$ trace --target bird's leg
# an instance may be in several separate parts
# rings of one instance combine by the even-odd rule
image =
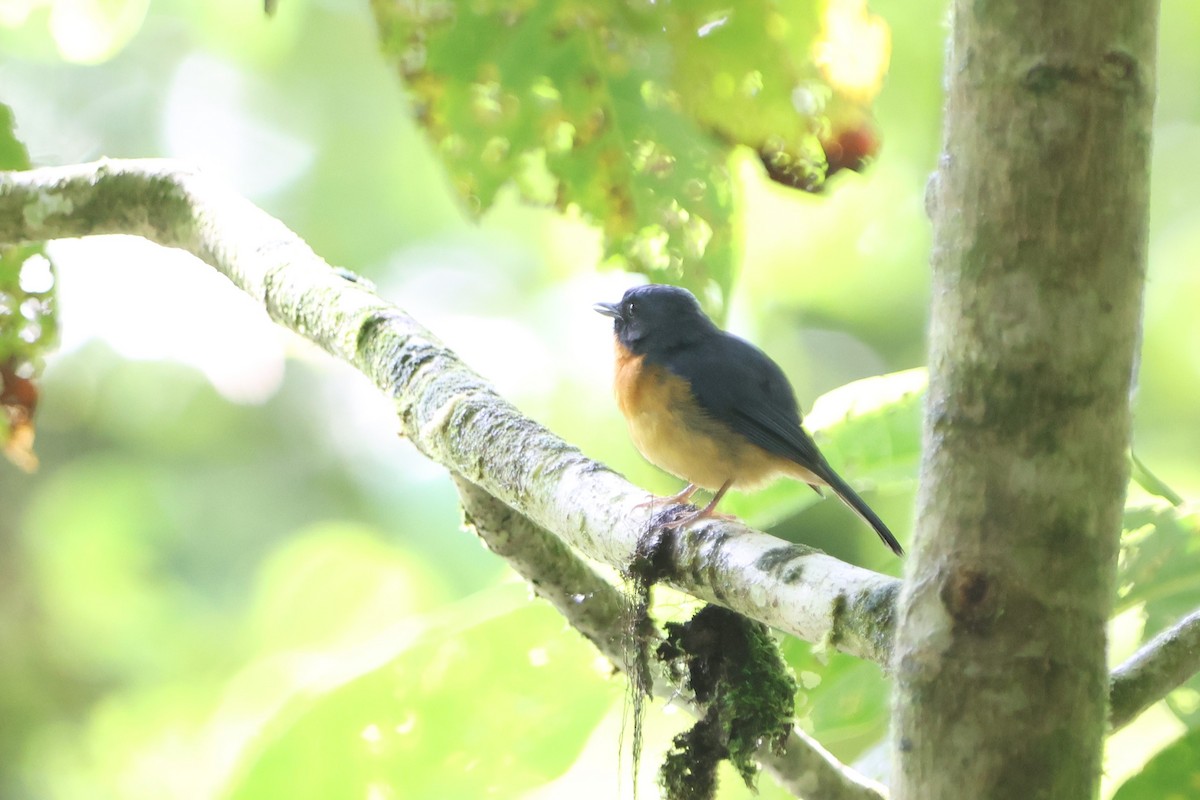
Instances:
[[[714,513],[717,505],[733,483],[733,479],[731,478],[725,481],[708,504],[702,509],[666,523],[661,527],[666,528],[673,528],[684,527],[701,520],[709,518],[717,518],[729,520],[735,519],[734,516]]]
[[[636,505],[635,508],[666,506],[688,502],[693,495],[698,491],[699,487],[695,484],[689,483],[683,490],[676,494],[668,497],[657,497],[653,496],[648,500]]]

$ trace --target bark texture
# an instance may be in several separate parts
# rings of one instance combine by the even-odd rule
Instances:
[[[955,0],[951,28],[942,157],[928,197],[935,230],[930,343],[930,379],[916,539],[901,600],[894,661],[893,796],[905,800],[1013,798],[1059,800],[1093,797],[1098,787],[1106,712],[1105,624],[1110,611],[1127,467],[1130,382],[1139,330],[1147,232],[1148,174],[1157,3]]]

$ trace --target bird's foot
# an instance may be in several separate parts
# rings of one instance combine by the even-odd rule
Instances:
[[[683,515],[671,520],[666,521],[660,526],[664,529],[677,529],[687,527],[695,523],[710,519],[715,519],[729,521],[737,521],[736,516],[716,512],[709,506]]]
[[[674,495],[666,497],[660,497],[652,495],[646,500],[633,507],[635,508],[649,508],[664,507],[688,502],[693,495],[698,491],[698,487],[694,484],[690,484],[681,491]]]
[[[681,515],[676,511],[672,519],[657,523],[661,529],[675,529],[685,527],[705,519],[712,519],[735,520],[733,516],[716,513],[715,508],[734,481],[731,477],[725,481],[715,494],[711,501],[702,509],[686,512]],[[652,503],[673,505],[687,502],[699,488],[694,484],[689,484],[683,491],[676,495],[668,498],[654,498],[643,505]],[[668,513],[664,510],[661,515],[665,516]]]

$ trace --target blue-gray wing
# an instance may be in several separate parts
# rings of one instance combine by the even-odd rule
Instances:
[[[748,440],[768,451],[801,465],[831,488],[836,495],[862,518],[897,555],[903,554],[903,549],[888,527],[857,493],[833,470],[801,425],[801,418],[791,386],[779,366],[757,347],[721,331],[701,345],[682,348],[671,353],[663,362],[667,368],[688,381],[699,405],[712,417],[725,423]]]
[[[757,347],[735,336],[721,332],[699,345],[676,350],[664,361],[667,368],[688,381],[699,405],[712,417],[725,423],[748,440],[766,450],[803,466],[824,478],[827,467],[815,444],[801,426],[801,417],[793,391],[781,368]]]

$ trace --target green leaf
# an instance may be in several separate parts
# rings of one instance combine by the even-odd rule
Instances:
[[[36,396],[35,379],[40,372],[44,358],[57,339],[57,321],[55,308],[53,268],[41,243],[16,245],[0,245],[0,415],[5,423],[0,429],[0,447],[11,460],[26,469],[33,469],[37,462],[32,452]],[[0,170],[22,170],[30,167],[27,150],[15,135],[15,120],[10,108],[0,103]]]
[[[0,170],[17,170],[29,168],[30,164],[26,148],[15,136],[15,121],[13,113],[7,105],[0,103]]]
[[[921,451],[922,419],[928,374],[924,367],[854,381],[818,397],[805,421],[825,455],[842,470],[880,483],[897,482],[909,485],[915,478]]]
[[[11,246],[0,245],[0,365],[12,364],[14,369],[24,364],[39,365],[56,340],[57,328],[54,293],[54,276],[52,266],[40,243]]]
[[[1191,731],[1153,757],[1138,774],[1126,781],[1114,795],[1112,800],[1194,800],[1200,793],[1200,728]]]
[[[503,186],[514,185],[526,201],[579,211],[603,229],[610,260],[657,280],[685,285],[718,311],[732,283],[734,264],[732,193],[726,160],[733,145],[749,145],[761,154],[772,173],[811,190],[821,187],[827,167],[820,133],[828,133],[827,102],[832,92],[820,77],[813,59],[825,3],[776,4],[767,0],[747,0],[734,6],[713,0],[685,3],[555,2],[410,2],[372,0],[386,53],[396,60],[412,94],[416,116],[429,133],[458,190],[473,212],[488,209]]]
[[[889,684],[879,667],[868,662],[788,637],[780,644],[785,656],[795,673],[799,690],[796,696],[796,715],[801,724],[841,759],[851,761],[876,744],[886,735],[889,717]]]
[[[1131,450],[1129,454],[1131,465],[1131,479],[1149,493],[1164,498],[1175,507],[1183,504],[1183,498],[1168,485],[1154,474]]]
[[[529,603],[526,586],[510,584],[487,591],[430,618],[418,629],[402,626],[369,646],[324,655],[331,667],[316,671],[310,655],[308,674],[318,680],[298,681],[304,661],[275,673],[293,680],[289,695],[242,753],[240,766],[222,796],[232,798],[486,797],[514,797],[563,773],[580,753],[588,735],[615,697],[612,687],[597,679],[592,646],[564,626],[558,614],[544,603]]]
[[[1118,567],[1118,592],[1117,613],[1144,603],[1147,636],[1153,635],[1200,605],[1200,515],[1169,506],[1154,505],[1127,508],[1124,513],[1122,544]]]

